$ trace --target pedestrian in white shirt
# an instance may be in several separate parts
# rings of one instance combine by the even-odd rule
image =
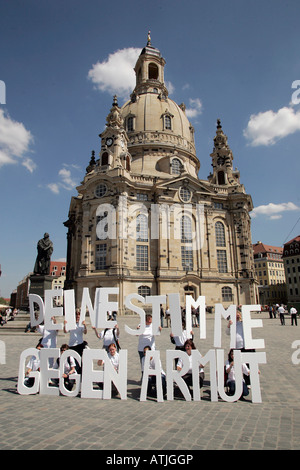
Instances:
[[[281,325],[285,325],[285,320],[284,315],[286,312],[282,304],[279,308],[278,306],[278,310],[277,310],[279,314],[280,318]]]
[[[293,305],[290,309],[291,319],[291,325],[293,326],[294,322],[296,327],[297,325],[297,311],[295,307]]]

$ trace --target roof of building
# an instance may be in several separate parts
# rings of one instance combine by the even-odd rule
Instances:
[[[257,242],[256,244],[253,244],[253,250],[254,254],[263,253],[274,253],[281,254],[281,256],[283,252],[283,248],[281,247],[273,246],[265,244],[261,242]]]

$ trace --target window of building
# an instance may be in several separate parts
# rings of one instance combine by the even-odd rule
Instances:
[[[130,132],[134,130],[134,120],[133,116],[129,116],[127,120],[127,131]]]
[[[172,129],[171,124],[171,119],[170,115],[165,115],[164,118],[164,127],[166,130],[170,130]]]
[[[191,198],[192,194],[189,188],[185,187],[181,187],[179,193],[180,199],[184,202],[189,202]]]
[[[185,215],[181,218],[180,222],[181,238],[181,242],[184,243],[190,243],[192,240],[192,221],[190,217]]]
[[[158,78],[158,68],[156,64],[152,63],[150,63],[148,69],[148,73],[149,79],[152,79],[157,80]]]
[[[138,287],[138,294],[144,297],[149,296],[151,294],[151,290],[150,287],[142,285]]]
[[[143,193],[137,193],[136,195],[136,199],[140,201],[147,201],[148,199],[148,195]]]
[[[106,194],[107,190],[107,186],[105,184],[101,183],[95,188],[95,196],[99,198],[103,197]]]
[[[224,247],[226,246],[225,235],[225,230],[224,226],[222,222],[216,222],[215,227],[216,246],[220,247]]]
[[[223,171],[219,171],[218,174],[218,184],[221,185],[225,185],[225,175]]]
[[[136,264],[137,270],[142,271],[147,271],[148,269],[148,246],[146,245],[136,245]]]
[[[103,166],[108,165],[108,157],[109,157],[107,152],[104,152],[102,155],[101,161],[101,165]]]
[[[226,286],[222,288],[222,301],[227,301],[229,302],[233,300],[232,289],[229,287]]]
[[[105,240],[108,236],[108,222],[103,226],[104,223],[108,216],[108,212],[106,210],[104,213],[98,216],[96,216],[96,227],[103,219],[104,221],[102,225],[101,223],[101,238],[99,238],[96,230],[96,239],[97,241],[101,240]]]
[[[217,261],[218,269],[219,273],[226,273],[228,272],[227,259],[226,250],[217,250]]]
[[[136,240],[138,241],[147,242],[148,240],[148,218],[146,215],[142,214],[141,214],[137,216],[136,221]]]
[[[192,271],[193,269],[193,253],[192,246],[188,245],[182,245],[181,248],[181,252],[182,268],[187,271]]]
[[[106,269],[106,264],[107,248],[107,244],[99,244],[97,245],[96,246],[95,266],[96,271],[97,270],[101,270]]]
[[[182,163],[181,162],[178,158],[173,158],[171,164],[171,173],[175,175],[180,175],[182,171],[183,167]]]

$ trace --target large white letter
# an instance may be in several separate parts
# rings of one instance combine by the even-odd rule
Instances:
[[[250,370],[250,377],[252,397],[252,403],[262,403],[261,394],[259,377],[259,373],[258,365],[259,363],[266,364],[266,352],[250,352],[248,353],[242,353],[241,358],[242,362],[248,363]]]
[[[143,375],[142,384],[141,390],[140,401],[146,401],[147,390],[148,386],[148,380],[149,376],[155,375],[156,379],[157,401],[159,402],[163,402],[163,396],[162,383],[160,361],[160,351],[151,351],[147,350],[145,358]],[[150,360],[153,356],[155,365],[155,369],[150,369]]]
[[[153,331],[153,335],[159,335],[160,333],[159,327],[160,325],[160,310],[161,304],[165,304],[166,302],[166,296],[164,295],[161,295],[157,296],[146,296],[146,303],[151,303],[152,305],[152,317]]]
[[[75,389],[70,391],[65,388],[64,383],[64,379],[62,376],[64,373],[64,365],[66,360],[68,360],[68,357],[73,357],[78,363],[80,367],[81,363],[81,357],[76,351],[69,349],[64,351],[60,358],[60,365],[59,369],[60,373],[59,390],[61,393],[63,395],[71,397],[73,396],[77,396],[80,390],[80,387],[81,375],[76,373],[72,374],[71,373],[70,379],[75,381]]]
[[[143,334],[146,325],[145,322],[145,311],[141,308],[132,304],[130,299],[136,299],[142,303],[143,305],[145,302],[145,298],[137,294],[133,293],[134,294],[129,294],[125,299],[125,306],[129,309],[140,315],[140,328],[135,330],[132,329],[125,325],[125,330],[128,334],[135,335],[139,335]]]
[[[93,368],[93,360],[105,360],[107,356],[106,350],[102,349],[84,349],[82,359],[82,374],[81,397],[84,398],[103,398],[103,390],[93,390],[93,384],[94,382],[98,383],[103,381],[104,371],[95,371]]]
[[[66,327],[67,331],[74,330],[76,329],[75,308],[75,297],[74,290],[64,290],[64,309],[65,319],[67,322]]]
[[[32,327],[36,326],[42,323],[44,319],[44,314],[45,310],[44,303],[42,299],[39,295],[35,294],[29,294],[29,298],[30,318],[30,322]],[[39,314],[38,319],[35,318],[34,303],[38,305],[39,309]]]
[[[119,365],[118,372],[114,369],[113,365],[109,359],[105,350],[106,358],[104,362],[104,380],[103,399],[111,399],[111,386],[113,382],[120,394],[121,399],[127,399],[127,350],[121,350],[119,353]]]
[[[217,356],[217,365],[218,387],[218,391],[221,398],[225,401],[229,402],[233,402],[238,400],[242,394],[243,378],[242,369],[241,354],[241,350],[234,350],[234,360],[235,382],[235,393],[231,396],[226,394],[224,388],[224,349],[220,349],[216,350]]]
[[[252,334],[251,329],[260,327],[264,326],[261,319],[251,319],[251,311],[256,311],[261,312],[261,305],[243,305],[242,308],[243,330],[244,331],[245,349],[265,349],[265,344],[264,339],[252,339]]]
[[[184,375],[188,372],[189,368],[189,359],[187,353],[183,351],[177,350],[167,350],[166,353],[167,378],[167,400],[173,400],[174,396],[173,382],[176,382],[184,396],[185,400],[191,401],[191,396],[187,385],[182,377]],[[179,371],[173,369],[173,360],[178,357],[183,359],[183,368]]]
[[[40,371],[31,371],[28,376],[35,379],[34,383],[32,387],[28,387],[24,385],[25,373],[26,366],[25,365],[28,356],[36,356],[40,352],[35,348],[28,348],[21,353],[20,357],[17,390],[19,394],[24,395],[34,394],[38,393],[39,389],[40,377]]]
[[[215,304],[215,312],[214,335],[214,348],[221,348],[221,321],[222,317],[226,319],[229,315],[233,322],[230,328],[230,348],[235,348],[236,344],[236,306],[232,305],[226,309],[220,304]]]
[[[180,296],[177,292],[173,294],[168,294],[169,309],[170,313],[171,327],[171,331],[174,336],[180,336],[182,333],[182,320],[180,304]],[[191,327],[189,331],[188,329],[188,335],[191,330]]]
[[[55,378],[59,379],[59,369],[49,369],[49,358],[55,358],[57,359],[60,355],[60,348],[44,348],[40,350],[40,393],[47,395],[54,395],[59,396],[59,387],[49,387],[49,381],[51,378]]]
[[[119,294],[119,288],[99,288],[97,298],[97,302],[95,306],[96,314],[96,327],[103,328],[114,328],[117,322],[115,321],[107,321],[107,311],[118,311],[118,302],[109,302],[108,298],[110,294]]]
[[[58,296],[62,296],[63,294],[63,289],[53,289],[51,290],[45,290],[45,313],[44,320],[45,328],[48,330],[61,330],[63,329],[63,325],[62,323],[58,323],[54,324],[51,318],[54,316],[63,316],[63,307],[54,307],[53,304],[53,298]]]
[[[191,317],[191,309],[192,305],[195,308],[199,307],[199,321],[200,339],[206,339],[206,313],[205,296],[199,296],[196,302],[191,295],[187,295],[186,298],[186,328],[188,335],[191,330],[192,330]]]

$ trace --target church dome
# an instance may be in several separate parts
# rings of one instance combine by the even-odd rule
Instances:
[[[129,145],[140,142],[147,144],[159,142],[165,146],[178,147],[187,152],[195,155],[194,130],[186,116],[184,110],[184,105],[179,105],[169,98],[162,98],[155,89],[154,91],[141,94],[129,101],[121,108],[121,112],[129,139]]]
[[[121,113],[124,123],[124,127],[128,136],[128,150],[136,161],[146,148],[148,152],[163,152],[165,157],[176,154],[182,158],[182,163],[186,170],[195,176],[199,170],[200,163],[196,156],[194,137],[194,130],[185,113],[185,105],[176,103],[168,97],[168,91],[164,82],[164,69],[165,61],[158,50],[151,45],[150,36],[148,42],[141,52],[134,69],[136,74],[136,85],[131,95],[131,99],[122,106]],[[160,171],[165,171],[166,162],[155,166]],[[159,155],[157,155],[156,161],[159,162]]]

